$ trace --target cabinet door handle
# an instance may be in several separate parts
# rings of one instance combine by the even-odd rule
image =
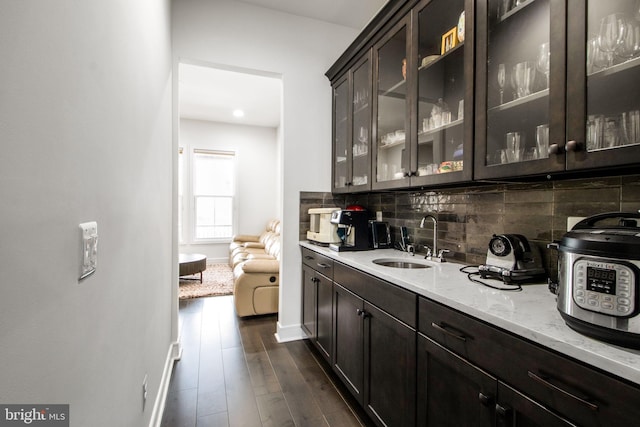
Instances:
[[[330,268],[330,265],[329,265],[325,263],[317,263],[317,266],[321,268]]]
[[[447,328],[445,324],[440,325],[432,321],[431,326],[440,331],[452,337],[461,341],[466,342],[467,338],[464,335],[455,333],[448,329]]]
[[[479,392],[479,400],[481,404],[485,406],[489,406],[492,402],[493,399],[489,396],[481,392]]]
[[[560,145],[556,143],[549,145],[549,154],[555,155],[562,154],[563,152],[563,148],[559,146]]]
[[[369,313],[364,310],[358,308],[356,311],[357,315],[363,318],[367,318],[371,316],[370,313]]]
[[[567,142],[565,148],[567,152],[573,152],[580,151],[580,145],[577,141],[573,140],[571,140]]]
[[[572,393],[550,382],[548,379],[538,375],[528,370],[528,376],[539,383],[548,388],[554,391],[560,392],[564,395],[573,399],[586,406],[590,409],[594,411],[598,411],[598,406],[588,401],[588,398],[579,397]]]
[[[511,412],[511,408],[503,406],[499,404],[495,404],[495,410],[497,415],[503,418],[505,418],[509,416]]]

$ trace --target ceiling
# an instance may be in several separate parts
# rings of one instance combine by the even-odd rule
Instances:
[[[314,19],[348,27],[358,30],[362,29],[388,0],[235,0],[241,2],[300,16]]]
[[[281,98],[282,93],[281,80],[276,76],[268,76],[227,69],[218,69],[200,65],[180,64],[179,73],[179,105],[180,117],[184,118],[278,128],[280,124]],[[314,19],[361,30],[388,0],[234,0],[290,14]],[[243,109],[244,117],[233,117],[234,109]],[[260,93],[259,97],[254,95]]]
[[[280,124],[281,96],[282,91],[280,78],[275,77],[268,77],[259,75],[195,65],[181,63],[179,67],[179,105],[180,117],[183,118],[277,128]],[[240,108],[244,113],[244,117],[234,117],[233,111]]]

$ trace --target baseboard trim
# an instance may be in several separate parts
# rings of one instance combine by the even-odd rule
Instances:
[[[307,336],[303,331],[300,324],[288,326],[282,326],[278,320],[277,325],[277,331],[275,334],[276,340],[280,343],[305,339]]]
[[[166,400],[170,383],[172,373],[175,362],[181,359],[182,353],[182,348],[179,341],[176,341],[169,346],[166,360],[158,391],[151,416],[149,427],[160,427],[166,404]]]

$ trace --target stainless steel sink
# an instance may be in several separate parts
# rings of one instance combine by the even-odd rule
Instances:
[[[400,258],[382,258],[373,260],[372,262],[378,265],[395,268],[412,269],[430,268],[430,265],[423,263],[408,260]]]

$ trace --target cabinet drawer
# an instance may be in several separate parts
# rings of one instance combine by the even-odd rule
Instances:
[[[306,248],[302,248],[302,260],[304,264],[319,272],[330,279],[333,279],[333,267],[334,261],[330,258],[325,256]]]
[[[366,300],[387,312],[408,325],[414,328],[416,327],[416,315],[417,295],[409,291],[403,289],[393,284],[374,277],[368,274],[336,262],[334,265],[334,281]]]
[[[429,337],[484,369],[501,380],[581,426],[607,426],[632,425],[640,419],[640,388],[634,386],[610,376],[605,373],[556,353],[449,308],[421,297],[419,301],[419,330]]]

